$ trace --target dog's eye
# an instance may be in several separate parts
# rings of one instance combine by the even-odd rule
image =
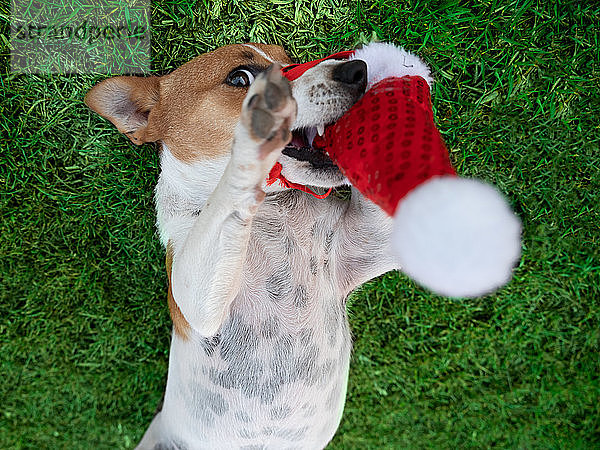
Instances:
[[[255,78],[253,74],[249,70],[243,69],[237,69],[230,73],[227,78],[226,83],[231,86],[238,87],[247,87],[251,85]]]

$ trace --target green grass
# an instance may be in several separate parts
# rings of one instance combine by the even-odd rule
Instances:
[[[524,221],[523,258],[510,285],[485,299],[455,301],[433,296],[396,272],[366,284],[351,300],[351,322],[355,343],[345,415],[331,448],[599,448],[600,442],[600,6],[597,2],[485,1],[469,6],[457,1],[338,1],[203,2],[155,1],[152,7],[154,72],[165,73],[201,53],[228,43],[254,41],[283,44],[292,56],[303,61],[351,47],[374,36],[417,52],[433,66],[437,81],[434,94],[436,119],[460,174],[484,178],[500,187]],[[163,256],[153,225],[152,189],[157,177],[157,154],[152,146],[133,147],[105,121],[91,114],[82,102],[83,95],[101,76],[23,76],[9,73],[7,38],[9,6],[5,0],[0,5],[3,33],[1,41],[0,163],[0,276],[0,448],[54,448],[85,449],[132,448],[148,424],[163,390],[166,373],[170,326],[166,304]]]

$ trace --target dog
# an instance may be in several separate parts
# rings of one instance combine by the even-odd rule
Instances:
[[[362,60],[324,60],[291,82],[281,76],[281,67],[293,64],[282,47],[252,43],[226,46],[196,58],[163,77],[113,77],[99,83],[88,92],[84,101],[91,109],[109,120],[135,144],[157,142],[160,149],[160,176],[155,192],[158,231],[166,252],[169,308],[173,323],[167,383],[163,403],[140,442],[137,449],[316,449],[325,447],[338,429],[344,407],[351,351],[351,337],[346,310],[346,298],[357,287],[376,276],[398,268],[390,252],[391,218],[351,186],[349,199],[334,195],[322,200],[301,191],[264,183],[271,168],[278,161],[286,179],[315,189],[347,186],[348,181],[328,156],[310,146],[313,138],[347,111],[364,94],[368,68]]]

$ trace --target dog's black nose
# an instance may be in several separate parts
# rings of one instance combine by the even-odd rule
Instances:
[[[365,62],[361,60],[354,60],[352,61],[346,62],[339,65],[333,70],[333,80],[343,83],[364,91],[367,79],[367,66]]]

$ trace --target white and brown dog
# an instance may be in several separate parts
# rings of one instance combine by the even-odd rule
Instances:
[[[166,249],[169,281],[168,300],[174,327],[164,403],[139,444],[139,449],[245,449],[324,448],[333,437],[341,419],[345,400],[351,345],[345,302],[349,293],[365,281],[395,268],[388,244],[392,220],[354,189],[349,201],[333,196],[321,201],[303,192],[265,184],[266,175],[277,160],[281,163],[286,179],[308,186],[330,188],[348,183],[329,158],[309,146],[316,133],[338,118],[360,98],[365,89],[367,66],[363,61],[325,60],[291,82],[281,76],[280,66],[292,63],[281,47],[257,44],[243,44],[224,47],[196,58],[165,77],[113,77],[98,84],[85,96],[87,105],[112,122],[135,143],[159,142],[161,171],[156,191],[157,221],[161,239]]]

